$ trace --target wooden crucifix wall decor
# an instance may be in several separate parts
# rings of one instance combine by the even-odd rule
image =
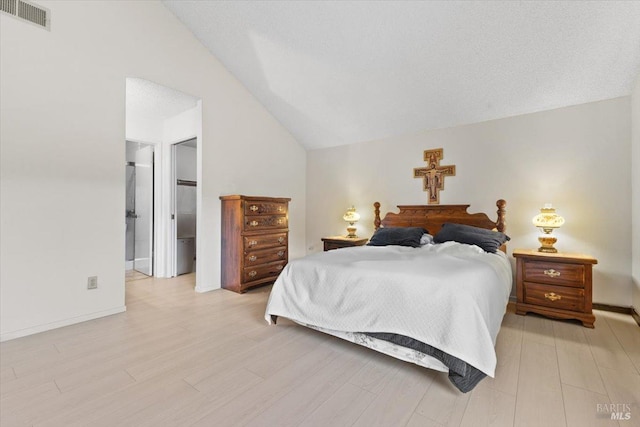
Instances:
[[[455,165],[440,166],[439,163],[443,156],[443,149],[424,150],[424,161],[426,161],[428,166],[420,168],[414,168],[414,178],[423,178],[423,189],[428,192],[428,204],[439,204],[439,191],[444,189],[444,178],[447,176],[455,176]]]

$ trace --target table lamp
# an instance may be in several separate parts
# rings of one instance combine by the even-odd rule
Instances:
[[[564,224],[564,218],[556,214],[555,208],[553,208],[551,204],[546,204],[540,209],[540,213],[534,217],[532,221],[534,226],[538,227],[544,234],[540,235],[538,239],[542,246],[537,250],[540,252],[553,253],[557,253],[557,249],[553,246],[558,239],[552,235],[553,229],[558,228]]]
[[[351,238],[357,238],[356,231],[356,227],[353,225],[360,219],[360,215],[356,211],[355,207],[351,206],[353,207],[349,208],[343,217],[343,220],[350,224],[347,228],[348,233],[346,237]]]

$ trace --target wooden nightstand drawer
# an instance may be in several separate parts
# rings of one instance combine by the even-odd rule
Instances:
[[[328,251],[343,248],[358,246],[363,246],[368,242],[368,238],[362,238],[358,237],[354,238],[350,238],[342,236],[334,236],[330,237],[325,237],[321,239],[324,244],[324,251]]]
[[[585,279],[585,269],[584,265],[578,264],[569,264],[554,262],[535,261],[527,260],[524,264],[524,275],[523,279],[526,281],[578,287],[584,287]]]
[[[533,283],[524,282],[524,303],[538,305],[560,309],[575,311],[584,311],[584,289],[562,286],[544,285]]]
[[[324,251],[328,251],[343,248],[352,247],[352,245],[348,244],[343,243],[345,242],[325,242],[324,245]]]

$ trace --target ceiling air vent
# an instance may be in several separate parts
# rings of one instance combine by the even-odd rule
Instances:
[[[21,20],[29,22],[45,29],[50,30],[50,11],[47,9],[29,2],[21,0],[0,0],[0,11],[4,12]]]

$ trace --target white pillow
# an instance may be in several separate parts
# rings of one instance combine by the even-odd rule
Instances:
[[[422,246],[433,243],[433,236],[429,234],[425,233],[421,236],[420,243],[421,247]]]

